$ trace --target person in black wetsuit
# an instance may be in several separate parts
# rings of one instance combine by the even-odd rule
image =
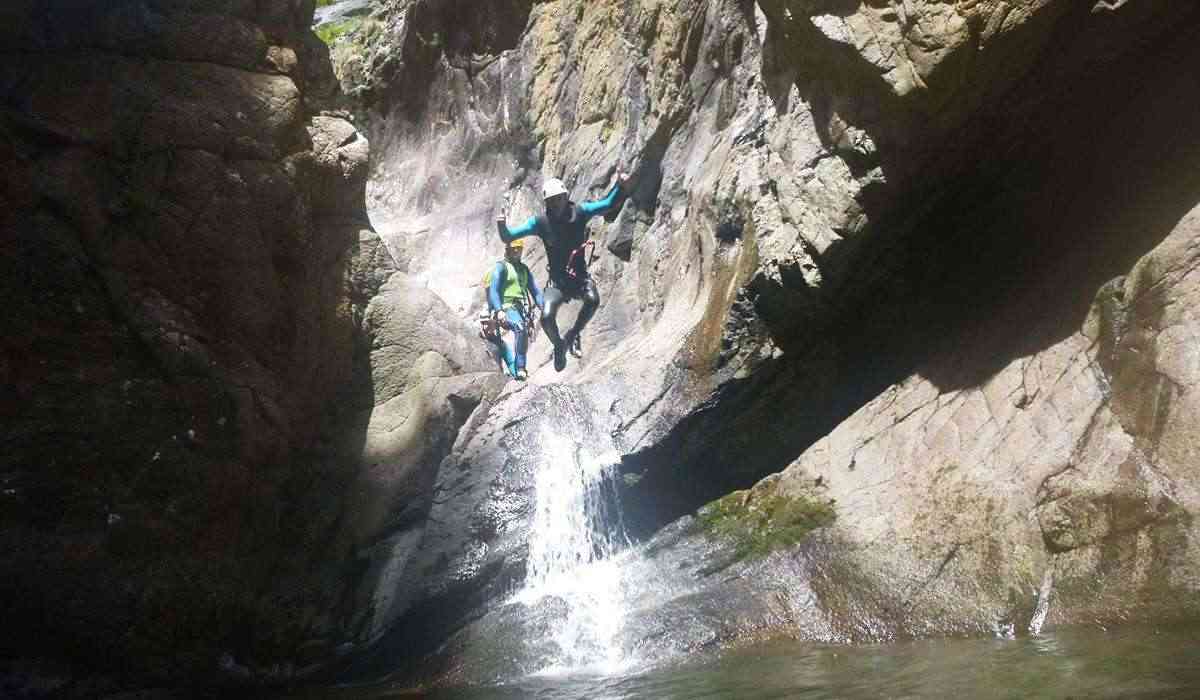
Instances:
[[[543,242],[547,251],[549,283],[544,293],[542,326],[554,346],[554,367],[559,372],[565,368],[567,351],[577,357],[581,356],[580,334],[599,306],[600,300],[598,290],[587,269],[587,255],[584,250],[587,239],[587,223],[593,217],[606,214],[618,208],[627,192],[629,179],[624,173],[618,173],[616,182],[605,197],[596,201],[577,204],[569,200],[567,191],[560,179],[552,178],[544,182],[545,213],[531,218],[516,228],[508,229],[502,211],[496,223],[500,237],[505,243],[528,236],[538,236]],[[564,301],[582,299],[583,306],[572,328],[564,335],[560,335],[556,320],[557,311]]]

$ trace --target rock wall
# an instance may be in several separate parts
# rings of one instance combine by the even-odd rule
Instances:
[[[1114,622],[1160,616],[1193,616],[1197,581],[1194,476],[1186,386],[1195,377],[1195,357],[1184,338],[1195,331],[1185,300],[1190,297],[1200,188],[1194,171],[1200,152],[1189,143],[1197,126],[1182,107],[1200,95],[1200,84],[1168,67],[1196,59],[1192,32],[1147,55],[1131,77],[1138,87],[1089,132],[1086,140],[1071,140],[1063,129],[1038,171],[1014,170],[989,198],[994,215],[983,225],[1036,248],[1006,252],[1022,262],[991,265],[1020,272],[1017,279],[933,344],[911,373],[858,411],[808,450],[783,474],[785,484],[819,482],[843,514],[834,530],[848,535],[847,556],[871,580],[893,580],[892,609],[903,611],[887,634],[1011,627],[1024,632],[1032,623]],[[1095,110],[1085,94],[1074,94],[1071,116]],[[1154,136],[1130,142],[1132,132]]]
[[[577,439],[581,449],[622,456],[631,524],[646,535],[709,501],[798,462],[781,483],[817,484],[840,502],[879,470],[918,470],[928,482],[944,464],[883,452],[851,479],[815,468],[833,440],[866,440],[863,412],[897,394],[970,394],[1015,359],[1038,356],[1078,331],[1096,290],[1168,236],[1195,190],[1184,161],[1173,161],[1180,194],[1164,203],[1120,198],[1077,173],[1081,162],[1114,183],[1132,171],[1149,174],[1155,159],[1114,135],[1098,148],[1093,133],[1187,134],[1185,97],[1172,97],[1160,127],[1135,126],[1137,109],[1118,120],[1113,105],[1146,105],[1191,91],[1168,66],[1188,65],[1198,15],[1185,4],[1029,2],[863,4],[731,0],[513,3],[477,15],[451,0],[383,1],[361,30],[334,47],[342,89],[354,95],[374,146],[368,200],[371,217],[399,265],[465,317],[482,307],[478,273],[501,253],[490,222],[501,212],[514,222],[537,211],[542,177],[563,177],[577,200],[601,194],[619,168],[635,172],[635,192],[618,217],[593,231],[606,253],[592,266],[604,303],[584,338],[586,357],[558,375],[545,366],[549,348],[535,346],[532,382],[478,411],[438,474],[431,520],[404,556],[395,638],[385,655],[446,634],[486,611],[523,571],[522,523],[532,496],[520,447],[504,437],[538,405],[588,404],[592,415]],[[955,608],[924,604],[907,616],[870,605],[889,566],[904,563],[917,581],[931,565],[944,573],[967,550],[918,525],[867,535],[871,522],[923,509],[921,488],[873,501],[869,517],[843,507],[813,566],[845,572],[853,587],[827,576],[821,637],[862,639],[996,627],[1003,605],[1028,607],[1045,578],[1041,563],[984,592],[977,567],[949,592],[975,596]],[[1165,218],[1128,238],[1083,214],[1096,200],[1115,218],[1151,208]],[[983,491],[1009,515],[1038,500],[1027,488],[981,477]],[[859,559],[841,553],[901,535],[922,543],[922,553],[901,561],[871,549]],[[957,354],[973,371],[920,390],[913,376]],[[990,335],[1017,339],[964,346],[979,312],[1007,314]],[[1049,268],[1074,271],[1050,297],[1025,296]],[[933,520],[979,509],[951,498],[927,510]],[[1036,559],[998,547],[992,551],[1014,571]],[[1003,541],[1038,550],[1038,535],[1026,527]],[[1025,430],[988,444],[1012,450],[1032,440]],[[986,449],[957,454],[945,458],[961,472]],[[769,628],[799,624],[797,616],[772,608]],[[1032,474],[1046,471],[1014,454],[1011,467]],[[1084,608],[1066,606],[1056,620],[1082,619]],[[1182,144],[1173,137],[1153,142],[1161,155]],[[1020,317],[1035,297],[1041,314]],[[1187,518],[1163,515],[1171,529]]]
[[[937,208],[927,233],[907,239],[914,252],[877,296],[905,295],[858,320],[890,337],[853,336],[867,342],[868,352],[850,356],[865,376],[884,370],[893,380],[864,382],[885,387],[797,457],[786,469],[664,528],[650,540],[638,562],[654,577],[672,577],[686,594],[636,612],[623,641],[627,648],[679,653],[776,632],[835,642],[875,642],[931,635],[1036,633],[1046,625],[1122,623],[1196,617],[1197,560],[1196,491],[1187,382],[1194,381],[1196,362],[1188,340],[1196,327],[1187,300],[1192,296],[1199,198],[1192,120],[1178,118],[1199,95],[1200,83],[1169,68],[1195,60],[1194,34],[1186,34],[1144,56],[1126,84],[1138,87],[1083,138],[1070,135],[1080,116],[1112,103],[1109,91],[1072,90],[1065,97],[1063,124],[1046,130],[1042,157],[1024,160],[980,194],[976,189]],[[732,540],[701,527],[715,507],[731,509],[738,518],[766,520],[753,536],[761,541],[776,527],[769,499],[783,497],[831,505],[834,520],[795,546],[779,546],[768,556],[739,558]],[[697,611],[678,624],[683,605]],[[1130,133],[1153,135],[1131,143]]]
[[[420,501],[420,465],[437,463],[482,390],[479,381],[446,378],[491,369],[487,355],[466,340],[474,332],[423,289],[407,284],[365,218],[368,143],[343,112],[331,111],[339,97],[326,46],[312,32],[313,0],[254,2],[231,0],[17,0],[0,7],[0,163],[0,227],[4,231],[0,270],[0,433],[0,592],[6,621],[0,657],[63,661],[82,673],[124,674],[200,683],[281,681],[332,659],[338,644],[367,622],[355,606],[369,547],[392,516],[378,513],[406,487],[410,506]],[[85,697],[122,687],[76,685],[68,691]],[[437,429],[396,431],[406,419],[430,421]]]
[[[312,1],[18,0],[0,9],[7,62],[0,68],[3,254],[0,372],[3,430],[0,595],[13,602],[3,655],[63,657],[93,667],[208,679],[219,658],[225,677],[283,679],[343,651],[378,645],[359,670],[385,671],[462,630],[486,644],[487,614],[524,574],[535,471],[546,456],[621,462],[630,526],[658,542],[647,551],[707,594],[659,601],[637,629],[651,635],[671,623],[682,651],[779,628],[827,639],[876,639],[1076,621],[1098,613],[1185,615],[1195,584],[1186,306],[1197,195],[1192,115],[1197,11],[1192,3],[1038,1],[898,4],[729,0],[383,1],[332,49],[346,102],[372,143],[372,156],[341,104],[325,48],[311,32]],[[530,383],[505,385],[472,328],[482,270],[502,252],[492,221],[535,214],[543,177],[563,177],[577,200],[600,194],[622,168],[636,176],[629,203],[594,230],[602,254],[592,267],[604,302],[584,337],[585,358],[554,374],[546,342],[534,345]],[[833,523],[763,559],[729,564],[727,546],[678,517],[776,472],[737,503],[800,496],[832,507]],[[721,625],[718,613],[742,603],[744,624]]]

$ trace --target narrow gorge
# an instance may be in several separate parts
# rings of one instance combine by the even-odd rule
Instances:
[[[9,633],[0,644],[0,696],[111,697],[132,689],[211,693],[354,684],[401,689],[504,685],[530,678],[621,678],[779,639],[846,647],[950,638],[1028,640],[1054,630],[1193,623],[1200,614],[1200,405],[1200,311],[1200,7],[1190,2],[1027,0],[863,2],[835,0],[13,0],[0,9],[7,59],[0,69],[3,245],[0,362],[0,594]],[[541,214],[543,181],[560,177],[577,203],[602,197],[620,172],[632,182],[620,210],[591,224],[600,309],[582,336],[583,355],[556,373],[544,335],[531,346],[528,382],[509,381],[478,334],[486,269],[505,254],[494,223]],[[535,240],[525,259],[543,282],[547,255]]]

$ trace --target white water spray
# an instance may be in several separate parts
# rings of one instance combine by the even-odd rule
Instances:
[[[544,674],[591,671],[609,674],[625,669],[630,663],[617,641],[625,619],[624,590],[619,552],[629,545],[616,503],[617,455],[596,455],[572,439],[546,429],[539,435],[539,461],[536,467],[536,509],[532,524],[525,586],[516,601],[530,605],[545,597],[555,596],[567,604],[567,614],[553,625],[553,639],[559,651],[556,663],[540,672]]]

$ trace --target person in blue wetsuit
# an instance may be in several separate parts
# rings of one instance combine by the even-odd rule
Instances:
[[[530,299],[540,307],[545,303],[542,292],[528,267],[521,262],[524,245],[523,240],[514,240],[506,244],[505,259],[497,262],[490,274],[487,296],[489,309],[493,316],[505,365],[509,375],[521,381],[527,380],[526,359],[532,310],[529,304]],[[513,341],[510,345],[500,330],[505,326],[512,330]]]
[[[618,173],[616,182],[604,198],[581,204],[571,202],[563,182],[555,178],[547,179],[543,186],[546,213],[532,217],[518,227],[508,229],[502,212],[497,222],[500,239],[506,243],[528,236],[538,236],[543,242],[547,251],[549,281],[543,306],[542,325],[554,346],[554,367],[559,372],[565,368],[567,351],[578,358],[582,355],[580,337],[583,329],[593,316],[600,303],[598,290],[587,269],[588,260],[584,248],[587,243],[587,224],[593,217],[606,214],[618,208],[627,193],[629,178],[623,173]],[[563,302],[576,299],[583,300],[583,306],[572,328],[564,335],[560,335],[555,316]]]

